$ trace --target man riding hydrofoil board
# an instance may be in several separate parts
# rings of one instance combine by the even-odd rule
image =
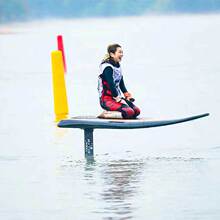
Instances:
[[[124,119],[133,119],[137,117],[140,113],[140,109],[133,104],[134,99],[131,94],[127,90],[124,81],[121,67],[120,63],[122,59],[123,55],[123,50],[119,44],[113,44],[108,46],[107,50],[107,54],[100,64],[100,70],[101,74],[99,75],[98,86],[100,104],[102,108],[108,111],[118,111]]]

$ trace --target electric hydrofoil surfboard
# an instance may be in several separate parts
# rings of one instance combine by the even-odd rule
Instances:
[[[73,117],[69,119],[63,120],[62,120],[58,123],[58,127],[67,128],[74,128],[89,129],[87,128],[94,129],[129,129],[146,128],[163,126],[181,123],[194,120],[197,119],[208,116],[210,114],[208,113],[204,113],[206,114],[202,114],[176,119],[163,119],[163,120],[148,118],[127,119],[109,118],[100,118],[93,116],[83,116]]]
[[[148,118],[126,119],[115,118],[111,118],[111,116],[115,116],[115,114],[112,115],[112,112],[107,112],[105,115],[101,114],[101,117],[105,117],[103,118],[90,116],[83,116],[73,117],[69,119],[63,120],[62,120],[58,123],[58,127],[65,128],[79,128],[84,130],[84,142],[85,154],[86,158],[90,158],[94,156],[93,149],[94,149],[93,142],[93,133],[94,129],[135,129],[156,127],[169,125],[181,123],[197,119],[208,116],[210,114],[208,113],[182,118],[176,119],[167,119],[161,120]]]

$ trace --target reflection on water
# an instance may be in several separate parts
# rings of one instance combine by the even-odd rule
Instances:
[[[203,201],[209,197],[204,196],[205,191],[210,192],[206,184],[210,184],[213,180],[206,180],[206,183],[200,181],[207,177],[209,164],[207,159],[200,157],[150,157],[135,159],[113,159],[108,155],[101,155],[94,159],[85,161],[74,161],[69,157],[63,160],[62,171],[62,182],[66,182],[69,179],[73,179],[74,185],[70,188],[74,195],[79,194],[81,206],[76,202],[75,195],[70,202],[75,210],[77,206],[83,210],[84,214],[81,214],[82,219],[98,219],[145,219],[145,215],[153,219],[168,219],[172,218],[173,214],[171,210],[175,209],[174,214],[184,216],[193,217],[195,212],[199,209],[203,207],[203,203],[195,203],[201,197]],[[77,190],[72,188],[78,184]],[[201,217],[203,214],[196,214]],[[191,202],[189,207],[189,200]],[[180,205],[178,201],[181,201]]]
[[[112,160],[107,156],[106,160],[100,159],[97,160],[93,159],[85,161],[71,161],[70,158],[66,158],[63,162],[61,171],[63,182],[71,174],[73,179],[77,178],[78,183],[80,186],[80,198],[82,202],[87,208],[83,211],[91,217],[88,219],[130,219],[134,217],[135,210],[138,208],[136,202],[136,197],[139,193],[140,187],[143,181],[141,177],[144,171],[145,161],[141,159],[129,160],[124,159]],[[82,170],[83,166],[85,170]],[[72,202],[74,206],[74,201],[72,201]]]
[[[121,160],[114,160],[102,165],[101,173],[101,178],[103,178],[103,186],[101,192],[99,193],[101,201],[103,200],[102,210],[94,212],[103,213],[104,219],[110,219],[113,217],[117,217],[121,219],[129,219],[133,217],[134,211],[137,208],[134,201],[135,201],[134,197],[138,192],[140,181],[140,177],[143,170],[144,165],[143,161]]]

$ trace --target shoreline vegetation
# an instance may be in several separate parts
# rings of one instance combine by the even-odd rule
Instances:
[[[199,14],[208,13],[206,14],[214,13],[216,14],[220,12],[220,1],[218,0],[170,0],[100,0],[85,0],[81,1],[75,0],[64,0],[66,1],[52,0],[13,0],[6,1],[4,0],[0,0],[0,23],[5,23],[35,20],[47,18],[73,18],[106,17],[129,16],[147,15],[149,14],[153,15],[164,14]]]

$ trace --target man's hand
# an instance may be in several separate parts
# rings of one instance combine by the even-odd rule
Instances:
[[[136,100],[132,97],[131,93],[127,92],[125,92],[124,95],[125,99],[132,102]]]

